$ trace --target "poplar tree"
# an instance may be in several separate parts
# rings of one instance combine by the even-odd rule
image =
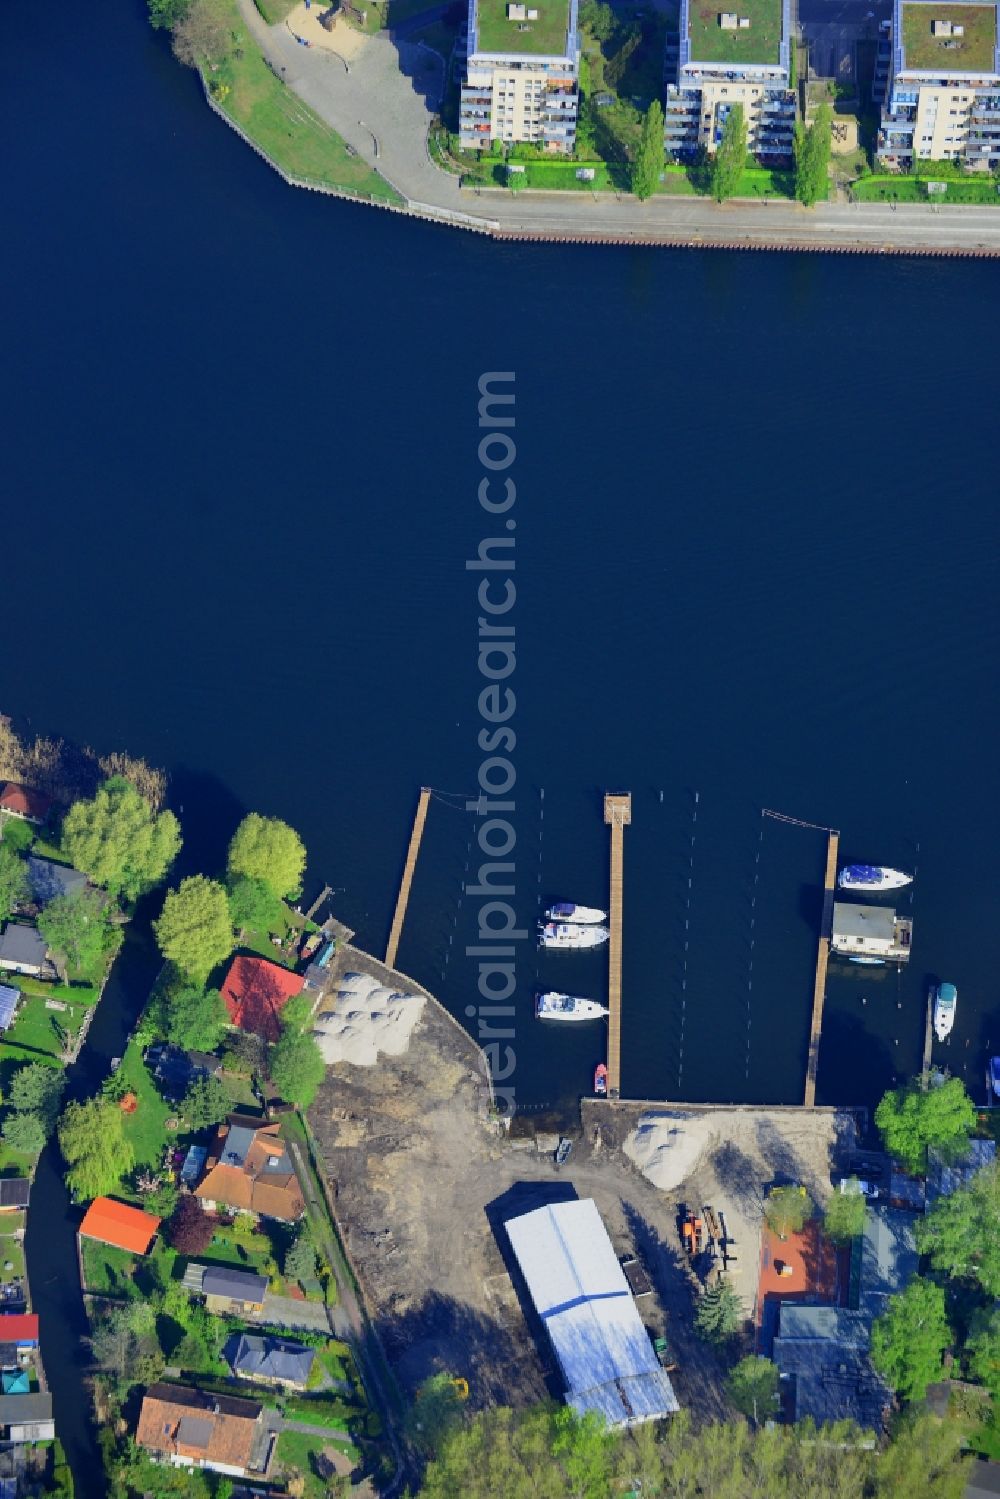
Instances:
[[[713,197],[720,203],[734,196],[746,165],[747,149],[747,133],[743,106],[735,103],[730,109],[724,122],[721,140],[712,161],[711,172],[711,185]]]
[[[654,100],[649,107],[644,120],[641,138],[632,171],[632,189],[637,199],[646,200],[656,192],[665,163],[664,140],[664,122],[662,106],[658,100]]]
[[[832,111],[829,105],[822,105],[817,110],[812,125],[806,126],[799,122],[795,126],[794,148],[795,166],[795,191],[797,199],[806,206],[811,206],[825,196],[832,141]]]

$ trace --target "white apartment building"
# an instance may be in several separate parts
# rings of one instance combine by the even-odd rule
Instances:
[[[1000,62],[998,5],[942,3],[932,0],[894,0],[890,35],[891,63],[877,146],[877,158],[887,166],[906,170],[917,160],[962,162],[968,168],[986,171],[1000,167]]]
[[[577,28],[577,0],[469,0],[467,71],[461,94],[459,130],[461,146],[466,149],[487,149],[497,140],[509,145],[521,142],[536,144],[553,153],[568,153],[575,149],[580,49]]]

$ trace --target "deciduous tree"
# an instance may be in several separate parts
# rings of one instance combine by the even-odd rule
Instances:
[[[975,1125],[975,1110],[962,1081],[957,1076],[925,1091],[918,1080],[885,1094],[876,1108],[875,1121],[888,1151],[913,1173],[926,1170],[926,1151],[932,1145],[946,1158],[954,1158],[961,1154]]]
[[[818,107],[812,125],[796,124],[794,142],[795,172],[795,192],[799,201],[809,207],[825,196],[832,141],[832,110],[827,103]]]
[[[46,1129],[44,1123],[38,1114],[29,1111],[12,1113],[5,1120],[2,1127],[3,1140],[10,1148],[29,1154],[37,1154],[43,1149],[46,1139]]]
[[[308,1280],[316,1275],[316,1255],[314,1247],[305,1232],[300,1232],[290,1245],[284,1257],[284,1274],[287,1279],[298,1282]]]
[[[205,1250],[211,1241],[215,1226],[213,1220],[203,1211],[197,1198],[190,1196],[183,1196],[167,1227],[167,1236],[172,1247],[185,1256],[195,1256]]]
[[[196,985],[175,986],[168,994],[163,1009],[163,1020],[168,1038],[181,1048],[212,1052],[218,1046],[227,1028],[229,1017],[220,992],[214,988],[206,990]]]
[[[871,1362],[896,1392],[905,1400],[917,1400],[923,1397],[929,1384],[941,1376],[943,1353],[951,1341],[952,1334],[946,1319],[944,1293],[941,1287],[922,1277],[914,1277],[902,1292],[890,1299],[886,1312],[873,1323],[870,1346]]]
[[[5,838],[0,843],[0,923],[7,920],[17,906],[28,899],[30,894],[27,863],[14,846]]]
[[[786,1239],[789,1233],[799,1233],[814,1213],[814,1206],[804,1187],[791,1185],[773,1188],[769,1193],[765,1203],[765,1215],[769,1228],[782,1239]]]
[[[221,885],[200,875],[184,879],[177,889],[168,891],[160,917],[153,925],[160,950],[183,974],[202,986],[212,969],[229,955],[233,948],[233,932],[225,890]]]
[[[12,1075],[8,1093],[8,1102],[14,1110],[36,1114],[42,1121],[48,1134],[54,1128],[65,1087],[65,1074],[60,1068],[52,1067],[39,1063],[31,1063],[21,1067]]]
[[[994,1306],[977,1314],[973,1321],[966,1345],[970,1371],[974,1378],[986,1386],[995,1400],[1000,1397],[1000,1308]]]
[[[231,1102],[226,1089],[218,1078],[209,1077],[196,1079],[189,1088],[182,1101],[181,1113],[194,1130],[203,1129],[220,1122],[230,1112]]]
[[[742,1359],[732,1370],[726,1382],[726,1390],[731,1403],[757,1426],[773,1418],[778,1408],[779,1370],[770,1360],[759,1356],[752,1355]]]
[[[864,1233],[866,1214],[866,1200],[856,1177],[850,1179],[845,1191],[835,1191],[829,1199],[824,1214],[824,1228],[827,1235],[832,1241],[839,1244],[846,1243]]]
[[[240,824],[231,842],[228,855],[228,873],[233,882],[241,877],[262,881],[279,897],[295,899],[300,892],[306,857],[305,848],[299,836],[289,825],[278,819],[251,813]]]
[[[632,171],[632,192],[641,200],[648,199],[656,192],[665,163],[664,140],[664,120],[662,107],[658,99],[654,99],[648,109],[643,123],[642,134]]]
[[[134,1155],[124,1130],[122,1113],[116,1104],[102,1097],[82,1102],[71,1102],[61,1116],[57,1131],[60,1148],[67,1165],[66,1183],[77,1198],[86,1200],[113,1192],[134,1167]]]
[[[281,901],[263,879],[240,876],[230,883],[228,895],[233,926],[239,929],[251,929],[261,932],[268,932],[275,929],[286,930]]]
[[[186,65],[197,68],[205,66],[213,70],[224,60],[232,45],[232,25],[225,8],[210,0],[189,0],[184,11],[172,25],[173,49],[178,59]]]
[[[741,176],[746,167],[747,151],[747,134],[743,106],[735,103],[730,107],[724,122],[721,139],[711,163],[711,180],[712,194],[720,203],[732,197],[736,193]]]
[[[283,1099],[305,1110],[310,1106],[325,1075],[325,1063],[316,1041],[310,1033],[285,1025],[279,1040],[269,1049],[268,1070],[271,1081]]]
[[[182,844],[177,818],[168,810],[157,814],[129,781],[116,775],[105,782],[92,799],[75,802],[63,822],[62,846],[74,866],[112,894],[132,901],[161,882],[165,877]]]
[[[39,915],[37,925],[52,952],[64,956],[70,970],[78,974],[98,975],[106,958],[121,946],[123,931],[111,921],[111,905],[100,891],[84,888],[53,898]]]
[[[1000,1234],[996,1231],[1000,1220],[1000,1166],[994,1163],[975,1173],[969,1183],[949,1196],[937,1199],[923,1220],[918,1220],[916,1227],[917,1245],[921,1253],[928,1256],[934,1269],[954,1278],[973,1276],[991,1297],[1000,1297]]]

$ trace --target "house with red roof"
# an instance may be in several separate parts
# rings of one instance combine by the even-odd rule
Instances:
[[[0,812],[40,825],[45,822],[52,805],[51,798],[33,789],[14,782],[7,782],[0,793]]]
[[[90,1238],[137,1255],[147,1254],[155,1238],[161,1222],[160,1218],[108,1197],[98,1197],[90,1204],[78,1231],[81,1237]]]
[[[280,1012],[289,999],[302,991],[303,977],[262,957],[239,955],[234,958],[221,987],[222,996],[234,1025],[270,1041],[278,1040],[280,1032]]]
[[[14,1345],[19,1352],[37,1349],[39,1344],[39,1320],[37,1314],[15,1313],[0,1314],[0,1344]]]

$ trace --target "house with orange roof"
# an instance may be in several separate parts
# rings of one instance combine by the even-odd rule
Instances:
[[[143,1399],[136,1431],[136,1442],[155,1459],[177,1467],[198,1468],[236,1477],[265,1471],[269,1447],[268,1434],[262,1420],[263,1407],[257,1402],[173,1384],[158,1383],[149,1387]]]
[[[303,1194],[290,1156],[277,1123],[264,1124],[251,1117],[233,1113],[217,1130],[210,1147],[203,1174],[193,1192],[207,1211],[222,1209],[253,1214],[286,1222],[296,1222],[304,1212]]]
[[[80,1237],[92,1239],[137,1255],[144,1255],[148,1253],[157,1234],[161,1222],[160,1218],[108,1197],[98,1197],[90,1204],[78,1231]]]
[[[280,1013],[287,1001],[302,991],[304,977],[262,957],[238,955],[233,960],[221,987],[222,995],[233,1024],[243,1030],[254,1033],[269,1041],[276,1041],[280,1034]]]

